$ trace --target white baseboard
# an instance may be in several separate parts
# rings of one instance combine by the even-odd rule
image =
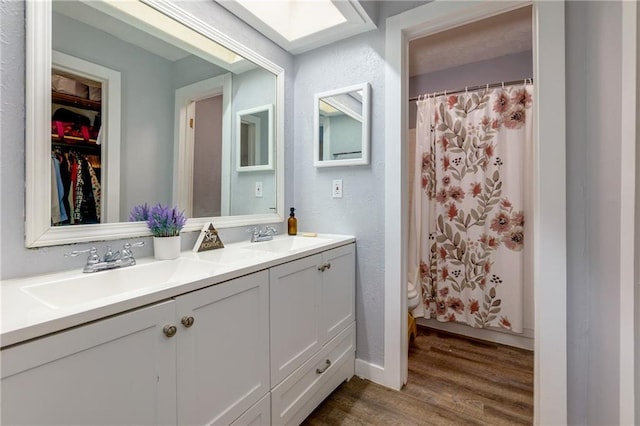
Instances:
[[[534,349],[534,341],[533,337],[534,333],[532,329],[525,329],[521,336],[507,331],[488,329],[478,329],[470,327],[464,324],[449,322],[440,322],[434,319],[415,318],[418,325],[483,340],[533,351]]]
[[[370,381],[386,386],[384,372],[384,368],[378,365],[359,359],[355,359],[355,374],[359,377],[370,380]]]

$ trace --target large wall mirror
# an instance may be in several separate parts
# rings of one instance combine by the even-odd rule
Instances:
[[[369,164],[369,142],[370,87],[368,83],[364,83],[352,86],[316,94],[314,98],[314,166],[319,167],[357,165],[364,165]]]
[[[27,47],[26,246],[33,247],[149,235],[145,224],[128,222],[132,206],[146,203],[177,205],[189,218],[184,231],[198,230],[210,219],[220,228],[281,221],[283,217],[283,154],[283,70],[171,3],[157,0],[133,1],[102,0],[82,1],[27,1]],[[258,131],[261,139],[250,148],[256,173],[243,173],[235,141],[239,140],[243,113],[261,123]]]

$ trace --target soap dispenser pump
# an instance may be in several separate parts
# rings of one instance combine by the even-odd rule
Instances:
[[[290,209],[290,213],[288,221],[288,235],[296,235],[297,233],[297,220],[294,213],[295,209],[295,208],[291,207]]]

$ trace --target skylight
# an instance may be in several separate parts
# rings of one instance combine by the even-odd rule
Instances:
[[[222,6],[289,52],[297,54],[373,29],[375,25],[368,14],[358,0],[215,0]],[[373,10],[377,6],[369,4],[369,8]]]
[[[235,0],[242,6],[290,42],[346,22],[346,18],[330,0],[281,0],[277,1],[251,0]]]

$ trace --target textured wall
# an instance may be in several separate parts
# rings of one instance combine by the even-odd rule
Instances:
[[[351,234],[357,237],[357,271],[356,308],[358,325],[357,334],[357,357],[382,365],[384,357],[383,343],[384,305],[384,208],[384,32],[374,31],[295,57],[295,110],[293,118],[295,129],[295,176],[293,182],[298,229],[304,231]],[[368,81],[371,85],[371,165],[365,166],[314,168],[313,163],[313,94]],[[331,187],[333,179],[343,179],[343,199],[332,199]]]
[[[356,309],[358,325],[357,334],[357,358],[382,366],[384,359],[384,166],[384,100],[385,68],[384,45],[385,39],[384,22],[386,18],[426,2],[379,2],[378,29],[345,40],[295,57],[295,93],[293,118],[294,126],[295,151],[294,155],[295,173],[292,183],[298,218],[298,230],[305,231],[352,234],[357,237],[357,270]],[[313,163],[313,94],[364,82],[371,83],[371,161],[369,166],[314,168]],[[332,179],[343,179],[343,199],[333,199],[331,193]]]
[[[95,244],[102,253],[107,243],[101,242],[86,244],[30,249],[24,248],[24,184],[25,180],[24,157],[25,135],[25,78],[25,3],[21,1],[0,1],[0,205],[0,278],[5,279],[69,269],[80,269],[85,259],[77,258],[64,258],[63,253],[76,249],[82,249]],[[285,69],[285,116],[291,115],[293,101],[292,56],[240,21],[216,3],[209,0],[193,0],[179,3],[181,7],[206,22],[243,44],[259,52],[265,57]],[[222,231],[221,236],[225,243],[247,238],[242,227]],[[293,174],[292,151],[287,149],[285,165],[285,180],[291,181]],[[285,122],[285,146],[292,144],[293,128],[290,120]],[[182,241],[183,249],[190,248],[195,241],[196,233],[184,234]],[[144,238],[148,245],[136,251],[140,257],[152,255],[151,238]],[[285,188],[285,201],[288,205],[292,197],[291,189]],[[125,241],[110,241],[114,247],[118,247]]]
[[[619,299],[620,271],[619,266],[620,150],[622,136],[620,132],[621,54],[621,6],[619,2],[566,2],[567,177],[567,263],[568,270],[567,307],[569,420],[571,424],[618,424],[619,394]]]

